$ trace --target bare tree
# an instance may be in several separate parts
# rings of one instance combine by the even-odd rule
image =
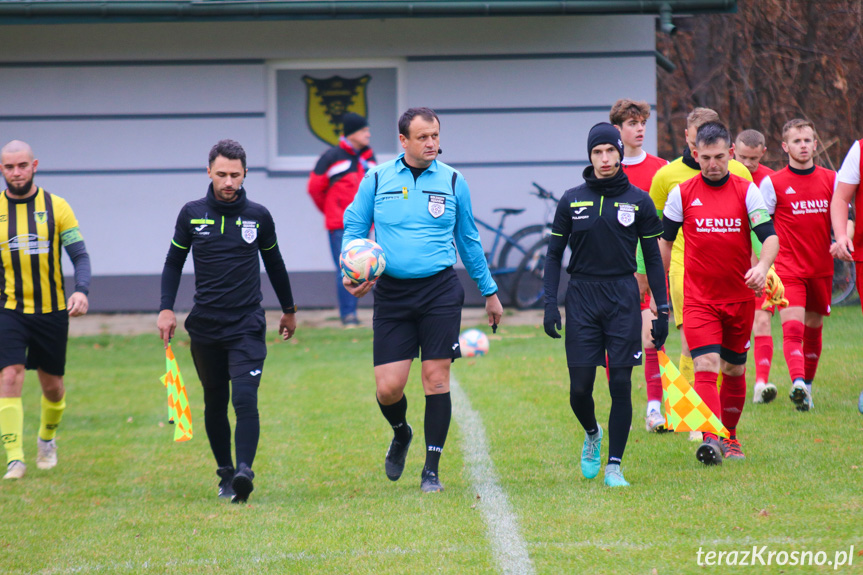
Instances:
[[[863,0],[740,0],[738,14],[693,17],[687,20],[675,37],[657,32],[657,48],[678,66],[674,74],[659,70],[657,98],[660,154],[669,158],[678,156],[682,151],[686,115],[695,106],[705,106],[715,109],[735,134],[744,129],[753,128],[763,132],[769,141],[766,163],[772,167],[784,166],[785,160],[780,144],[782,124],[793,117],[806,117],[816,124],[820,146],[819,163],[828,167],[838,166],[852,142],[863,137],[863,4]]]

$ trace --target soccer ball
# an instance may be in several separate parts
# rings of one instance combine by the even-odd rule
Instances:
[[[489,350],[489,340],[485,333],[477,329],[468,329],[459,336],[459,343],[461,350],[462,356],[467,357],[482,356],[487,354]]]
[[[376,243],[367,239],[355,239],[346,245],[340,256],[340,267],[346,277],[356,284],[360,284],[368,280],[377,278],[384,272],[386,265],[385,255],[381,247]]]

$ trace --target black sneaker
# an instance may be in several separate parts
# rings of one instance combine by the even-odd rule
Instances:
[[[231,500],[232,503],[243,503],[247,501],[250,494],[254,489],[253,485],[254,473],[246,464],[239,464],[239,467],[234,476],[231,484],[234,494]]]
[[[413,435],[411,426],[407,425],[410,435],[406,443],[402,443],[394,437],[390,445],[385,458],[385,469],[387,477],[392,481],[398,480],[401,476],[404,470],[406,457],[411,444]]]
[[[437,472],[432,471],[424,467],[421,476],[421,490],[425,493],[433,493],[443,491],[444,488],[439,479]]]
[[[709,466],[712,465],[719,465],[722,463],[723,457],[720,444],[717,439],[709,438],[704,440],[697,450],[696,455],[697,459],[702,463]]]
[[[231,484],[235,474],[235,470],[233,466],[226,466],[217,468],[217,474],[221,479],[219,483],[218,497],[221,498],[231,499],[235,494]]]

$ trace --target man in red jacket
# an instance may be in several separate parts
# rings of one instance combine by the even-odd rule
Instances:
[[[369,145],[371,135],[366,118],[354,113],[346,113],[342,116],[343,132],[338,146],[333,146],[320,157],[310,176],[308,184],[308,192],[318,208],[325,216],[325,226],[329,233],[331,250],[336,267],[336,278],[340,317],[344,326],[351,327],[358,325],[356,310],[358,300],[347,292],[342,283],[342,275],[339,268],[339,259],[344,231],[343,214],[354,198],[360,182],[367,170],[377,165],[373,151]]]

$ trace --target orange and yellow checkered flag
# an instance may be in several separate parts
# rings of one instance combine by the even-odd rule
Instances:
[[[160,379],[167,391],[167,396],[169,419],[169,423],[175,424],[174,441],[187,441],[193,438],[191,411],[187,393],[179,367],[170,345],[166,349],[166,373]]]
[[[729,432],[696,392],[686,379],[681,375],[678,369],[663,351],[657,350],[663,389],[663,399],[666,417],[666,429],[678,432],[698,431],[713,433],[725,438],[729,438]]]

